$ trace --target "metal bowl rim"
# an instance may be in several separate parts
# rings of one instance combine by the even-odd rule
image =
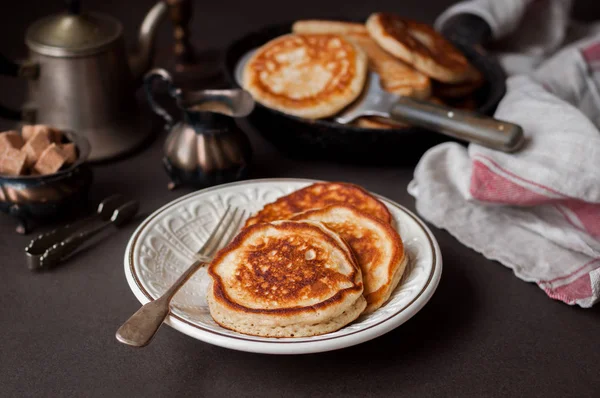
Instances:
[[[75,144],[79,152],[77,160],[67,168],[51,174],[45,175],[36,175],[14,176],[0,175],[0,183],[5,182],[20,183],[58,179],[69,175],[83,164],[84,164],[89,156],[91,148],[87,138],[70,130],[61,130],[62,133],[67,136],[68,139]]]

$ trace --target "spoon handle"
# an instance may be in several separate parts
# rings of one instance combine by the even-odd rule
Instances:
[[[399,97],[390,110],[390,117],[395,120],[436,131],[449,136],[505,152],[514,152],[520,149],[524,142],[523,130],[519,125],[485,116],[440,105],[405,97]]]

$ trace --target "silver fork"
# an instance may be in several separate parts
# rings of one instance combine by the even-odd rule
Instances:
[[[245,209],[238,216],[238,209],[234,208],[233,214],[226,223],[226,219],[232,207],[228,207],[207,240],[197,252],[196,260],[161,297],[144,305],[135,313],[117,330],[116,335],[117,340],[125,344],[138,347],[143,347],[150,343],[170,311],[170,303],[173,297],[178,291],[198,269],[210,261],[216,252],[232,240],[245,217]]]

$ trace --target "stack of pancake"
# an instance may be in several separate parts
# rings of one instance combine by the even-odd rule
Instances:
[[[208,271],[212,281],[207,293],[210,312],[214,320],[223,327],[246,334],[268,337],[293,337],[312,336],[332,332],[345,326],[363,314],[371,313],[386,303],[402,277],[407,261],[401,238],[391,224],[391,216],[386,206],[376,198],[358,186],[345,183],[315,183],[270,203],[248,220],[239,235],[226,247],[219,252],[209,266]]]
[[[389,13],[373,13],[364,24],[318,20],[304,20],[295,22],[291,33],[277,38],[260,47],[244,67],[243,85],[257,101],[268,107],[296,116],[312,119],[331,117],[357,99],[365,83],[367,70],[371,70],[379,75],[383,89],[392,93],[468,109],[475,109],[474,93],[484,82],[480,72],[471,65],[460,51],[428,25],[405,19]],[[355,121],[359,126],[369,128],[397,128],[407,126],[387,119],[375,117],[363,117]]]

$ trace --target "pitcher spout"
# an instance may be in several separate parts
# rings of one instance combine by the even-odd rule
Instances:
[[[130,68],[135,79],[139,81],[145,72],[149,70],[154,56],[154,49],[157,29],[167,13],[168,7],[165,1],[158,1],[147,14],[141,25],[138,36],[137,51],[129,56],[129,62]]]

